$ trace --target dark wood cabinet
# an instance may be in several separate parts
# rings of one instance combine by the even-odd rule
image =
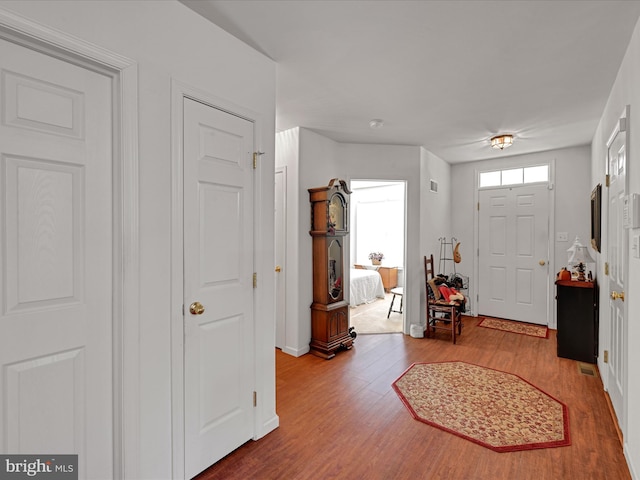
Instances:
[[[595,364],[597,360],[598,350],[598,287],[596,282],[588,282],[565,280],[557,280],[556,285],[557,315],[557,356]]]
[[[344,181],[333,179],[327,186],[309,189],[311,208],[311,227],[313,262],[313,302],[311,306],[311,333],[310,352],[326,359],[334,358],[336,350],[352,348],[353,342],[352,332],[349,326],[349,304],[344,298],[344,278],[345,268],[344,255],[348,230],[348,196],[350,192]]]

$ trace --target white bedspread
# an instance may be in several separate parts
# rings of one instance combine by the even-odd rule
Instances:
[[[350,296],[349,305],[354,306],[366,303],[370,303],[376,300],[376,298],[385,298],[385,293],[380,274],[376,270],[354,269],[350,269]]]

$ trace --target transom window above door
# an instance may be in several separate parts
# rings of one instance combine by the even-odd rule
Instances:
[[[515,168],[487,171],[479,173],[479,188],[487,188],[491,187],[539,183],[547,183],[549,180],[549,164]]]

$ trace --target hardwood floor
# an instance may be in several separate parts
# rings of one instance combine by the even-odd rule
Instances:
[[[611,418],[600,378],[582,374],[576,361],[556,357],[556,331],[551,331],[548,340],[478,327],[478,318],[464,317],[464,329],[455,346],[443,331],[434,339],[416,339],[401,334],[359,335],[352,350],[339,353],[329,361],[310,355],[297,358],[276,351],[277,373],[277,412],[280,418],[280,428],[257,441],[250,441],[198,476],[198,480],[229,479],[421,479],[562,480],[585,479],[619,480],[631,479],[614,424]],[[392,389],[391,384],[412,362],[434,362],[460,360],[516,374],[568,405],[572,445],[565,447],[506,453],[498,453],[413,419]]]

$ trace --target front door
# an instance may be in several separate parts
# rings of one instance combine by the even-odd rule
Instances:
[[[111,478],[113,474],[112,266],[112,86],[110,78],[27,48],[0,39],[0,198],[0,399],[0,452],[46,455],[78,454],[79,478]]]
[[[252,158],[254,131],[252,122],[190,99],[184,98],[184,216],[184,380],[185,476],[191,478],[253,437],[254,428],[253,385],[254,326],[253,311],[253,178]]]
[[[609,271],[610,325],[610,338],[608,366],[608,391],[620,425],[624,432],[624,414],[623,401],[625,389],[626,363],[626,321],[623,297],[618,296],[625,291],[625,285],[627,258],[627,232],[624,227],[623,220],[627,160],[626,153],[626,116],[614,131],[608,144],[608,169],[610,181],[608,191],[608,222],[607,235]]]
[[[479,271],[480,279],[478,287],[479,298],[478,305],[479,314],[494,317],[516,320],[544,325],[548,325],[548,302],[549,214],[550,194],[546,183],[508,188],[492,189],[484,189],[479,191],[480,208],[479,213]]]

